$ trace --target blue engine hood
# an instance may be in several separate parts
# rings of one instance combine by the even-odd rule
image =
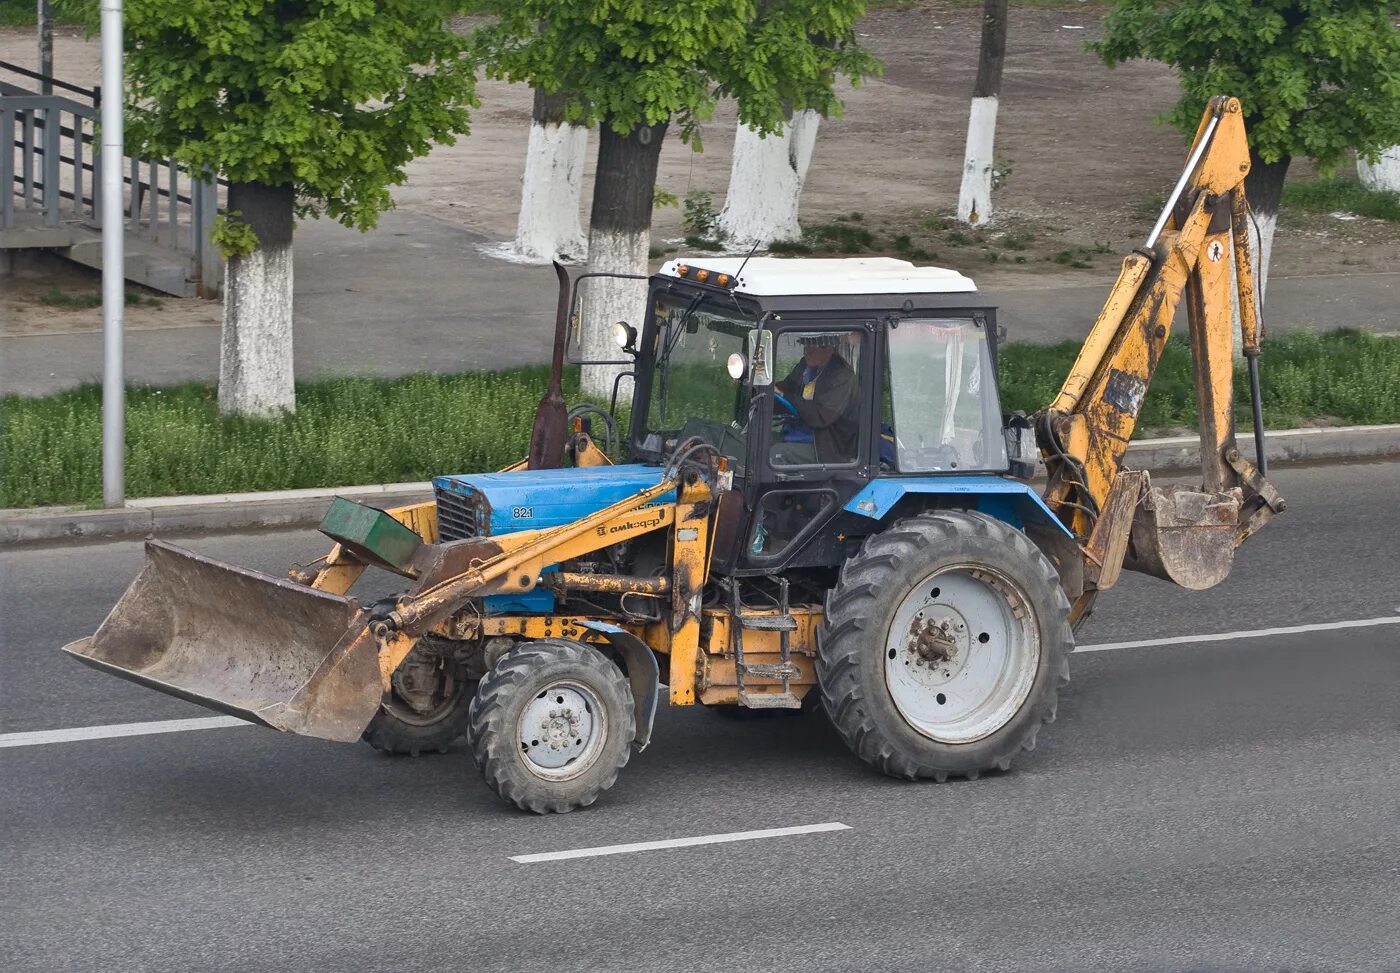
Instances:
[[[571,523],[657,484],[663,474],[658,466],[627,465],[439,476],[432,481],[442,509],[445,498],[453,508],[468,507],[477,536],[504,534],[521,530],[549,528]],[[652,502],[657,503],[675,502],[673,491]]]

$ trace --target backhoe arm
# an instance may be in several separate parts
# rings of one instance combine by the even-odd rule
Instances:
[[[1236,98],[1213,98],[1203,117],[1185,169],[1145,245],[1130,254],[1059,395],[1037,418],[1038,437],[1050,479],[1044,499],[1076,536],[1085,562],[1086,600],[1075,608],[1082,617],[1096,590],[1112,586],[1122,566],[1151,573],[1189,588],[1208,588],[1227,576],[1236,546],[1284,506],[1282,499],[1236,448],[1233,415],[1232,306],[1239,306],[1255,411],[1257,445],[1262,446],[1257,375],[1260,336],[1252,273],[1252,243],[1243,183],[1250,165],[1241,109]],[[1123,470],[1122,461],[1182,297],[1186,300],[1201,440],[1202,482],[1200,490],[1153,488],[1145,472]]]

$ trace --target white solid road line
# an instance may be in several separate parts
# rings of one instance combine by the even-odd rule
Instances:
[[[233,717],[219,716],[215,717],[133,723],[0,734],[0,748],[5,748],[187,731],[248,726],[247,722]],[[1075,652],[1082,653],[1235,640],[1400,624],[1400,615],[1367,619],[1337,621],[1304,625],[1199,635],[1191,635],[1077,646]],[[744,840],[739,837],[725,840]]]
[[[819,824],[766,829],[613,845],[563,851],[512,856],[510,860],[520,863],[532,863],[589,857],[604,856],[646,851],[742,841],[806,834],[849,830],[850,826],[837,822]]]
[[[1076,647],[1075,654],[1091,652],[1209,642],[1225,641],[1316,632],[1328,632],[1340,629],[1360,628],[1400,624],[1400,617],[1390,616],[1377,618],[1341,621],[1201,635],[1194,635],[1086,645]]]
[[[227,716],[107,725],[0,734],[0,748],[17,747],[119,737],[123,737],[253,725],[243,720]]]

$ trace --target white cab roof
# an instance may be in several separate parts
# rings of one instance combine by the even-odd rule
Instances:
[[[694,280],[696,271],[702,269],[717,274],[738,275],[736,292],[758,296],[817,296],[821,295],[967,293],[976,292],[974,281],[959,272],[945,268],[917,266],[908,261],[887,257],[833,258],[794,258],[756,257],[752,258],[695,256],[667,261],[660,270],[661,274],[679,278],[678,266],[689,267],[688,279]]]

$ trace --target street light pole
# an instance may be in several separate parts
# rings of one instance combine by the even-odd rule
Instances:
[[[124,93],[122,57],[122,0],[101,0],[101,30],[103,95],[101,105],[103,341],[104,350],[102,448],[104,507],[124,506],[125,490],[123,335],[124,293],[124,219],[123,164],[124,152],[123,119]]]
[[[53,17],[51,0],[37,0],[37,26],[39,57],[39,72],[42,76],[40,94],[47,96],[52,94],[53,57]]]

